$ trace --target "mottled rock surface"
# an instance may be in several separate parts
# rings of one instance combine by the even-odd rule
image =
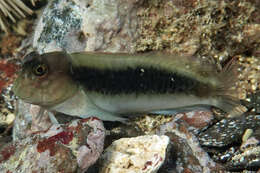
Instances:
[[[198,140],[195,135],[191,133],[188,129],[189,128],[186,123],[182,120],[178,120],[176,121],[172,121],[167,123],[163,125],[157,129],[157,134],[164,134],[170,137],[170,138],[174,152],[172,152],[170,158],[174,159],[168,163],[169,171],[167,172],[175,172],[179,173],[186,172],[198,173],[205,172],[219,172],[224,171],[224,168],[212,160],[210,157],[201,147]]]
[[[93,118],[76,120],[66,125],[52,125],[47,131],[43,131],[28,135],[27,137],[14,143],[11,143],[2,148],[0,152],[0,172],[16,172],[25,173],[44,172],[53,173],[62,172],[66,173],[77,172],[83,172],[87,170],[89,166],[96,162],[103,150],[104,139],[105,135],[103,124],[100,120]]]
[[[228,150],[223,154],[218,157],[213,156],[213,158],[220,161],[225,162],[225,166],[227,170],[232,171],[242,171],[244,170],[259,171],[260,163],[260,130],[259,126],[255,127],[253,125],[252,128],[250,128],[246,129],[241,140],[242,140],[242,142],[239,146],[234,145]]]
[[[252,145],[250,147],[250,145],[245,148],[244,148],[241,150],[236,151],[232,157],[230,158],[225,166],[226,166],[227,170],[232,171],[241,171],[245,169],[255,171],[259,170],[260,164],[260,149],[259,142],[260,142],[258,139],[258,144]],[[254,139],[249,139],[252,140]]]
[[[97,0],[93,1],[89,0],[86,1],[82,0],[77,1],[73,0],[68,1],[62,0],[55,0],[50,2],[43,12],[43,13],[35,29],[33,40],[33,46],[40,52],[48,52],[58,50],[65,50],[69,52],[86,51],[95,51],[118,52],[135,52],[135,42],[138,36],[137,10],[142,1],[138,0],[128,1],[130,0]]]
[[[148,135],[144,136],[140,136],[133,138],[122,138],[113,142],[105,151],[101,157],[102,165],[99,171],[101,173],[107,172],[112,173],[156,173],[165,160],[167,147],[169,144],[169,139],[167,136]]]
[[[22,100],[18,100],[17,103],[17,109],[16,107],[17,112],[16,117],[13,128],[13,140],[18,142],[23,139],[27,137],[33,133],[43,131],[41,132],[48,130],[52,125],[48,116],[48,113],[45,109],[41,114],[41,116],[38,115],[41,108],[40,106],[34,105],[27,103],[23,102]]]
[[[17,72],[18,68],[17,64],[13,61],[10,59],[5,59],[1,60],[0,58],[0,127],[3,126],[10,125],[13,121],[15,116],[14,115],[14,99],[15,97],[11,90],[12,84],[15,78],[15,73]]]
[[[152,114],[143,116],[135,119],[133,122],[138,128],[143,133],[147,134],[156,133],[156,130],[163,124],[172,121],[183,120],[188,126],[189,130],[196,134],[197,134],[206,129],[217,121],[218,117],[214,115],[212,111],[208,110],[203,110],[205,111],[199,110],[195,110],[193,111],[192,111],[181,113],[170,115],[169,116],[165,115]]]
[[[256,130],[259,127],[260,123],[260,115],[247,115],[249,116],[244,115],[244,116],[234,118],[224,119],[218,122],[211,127],[206,131],[199,134],[199,138],[201,145],[211,147],[224,147],[229,146],[235,143],[241,143],[242,141],[242,136],[247,128]]]

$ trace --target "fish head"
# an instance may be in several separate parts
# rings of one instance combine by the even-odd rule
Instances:
[[[21,71],[19,73],[17,78],[14,83],[13,91],[18,97],[28,103],[43,106],[54,106],[68,99],[73,96],[77,92],[79,87],[76,82],[74,82],[70,75],[71,71],[71,61],[69,55],[63,52],[56,52],[48,53],[40,55],[36,52],[32,52],[25,57],[23,62]]]

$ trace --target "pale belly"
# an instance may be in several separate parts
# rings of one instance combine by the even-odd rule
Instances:
[[[113,96],[97,94],[97,93],[86,93],[81,89],[75,96],[60,104],[54,106],[50,108],[50,109],[67,114],[73,116],[77,116],[82,118],[86,118],[91,116],[95,116],[103,120],[116,121],[123,121],[125,116],[138,114],[145,113],[156,113],[171,111],[169,114],[174,113],[174,109],[183,110],[179,108],[183,108],[188,107],[194,106],[203,105],[209,105],[216,106],[219,100],[213,99],[202,99],[194,96],[184,95],[137,95],[113,95]],[[180,112],[179,110],[175,112]]]
[[[89,97],[93,102],[96,105],[100,108],[109,112],[120,114],[131,113],[135,113],[150,112],[159,110],[172,109],[178,109],[183,107],[187,107],[201,105],[210,105],[214,106],[218,104],[216,99],[211,99],[199,98],[194,96],[188,95],[172,95],[168,94],[160,95],[126,95],[110,96],[106,96],[95,94],[88,94]]]

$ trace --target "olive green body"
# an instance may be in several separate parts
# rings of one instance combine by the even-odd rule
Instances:
[[[22,69],[14,85],[13,89],[16,95],[27,102],[34,104],[40,105],[48,109],[65,113],[74,116],[85,117],[96,116],[104,120],[121,120],[123,116],[128,115],[152,112],[159,112],[165,110],[180,110],[190,106],[209,105],[218,107],[228,112],[232,110],[239,104],[238,100],[231,96],[232,91],[230,87],[232,84],[225,82],[233,77],[230,69],[219,73],[210,65],[206,65],[188,57],[178,57],[167,54],[116,54],[85,52],[69,54],[62,52],[53,52],[40,55],[34,53],[27,55],[24,61]]]

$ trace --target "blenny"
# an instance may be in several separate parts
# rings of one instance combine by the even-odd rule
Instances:
[[[174,55],[159,53],[137,54],[121,54],[90,52],[82,52],[69,54],[64,52],[56,52],[46,53],[41,55],[33,51],[25,57],[21,70],[14,84],[13,89],[15,94],[26,102],[38,105],[50,110],[54,110],[60,112],[73,116],[78,116],[84,118],[91,116],[95,116],[103,120],[115,121],[116,120],[123,120],[123,116],[135,115],[143,113],[158,112],[168,112],[168,110],[183,110],[195,106],[215,106],[227,112],[232,112],[240,104],[239,100],[231,96],[234,90],[230,89],[235,79],[233,74],[231,65],[219,72],[211,65],[206,65],[189,57],[181,57]]]

